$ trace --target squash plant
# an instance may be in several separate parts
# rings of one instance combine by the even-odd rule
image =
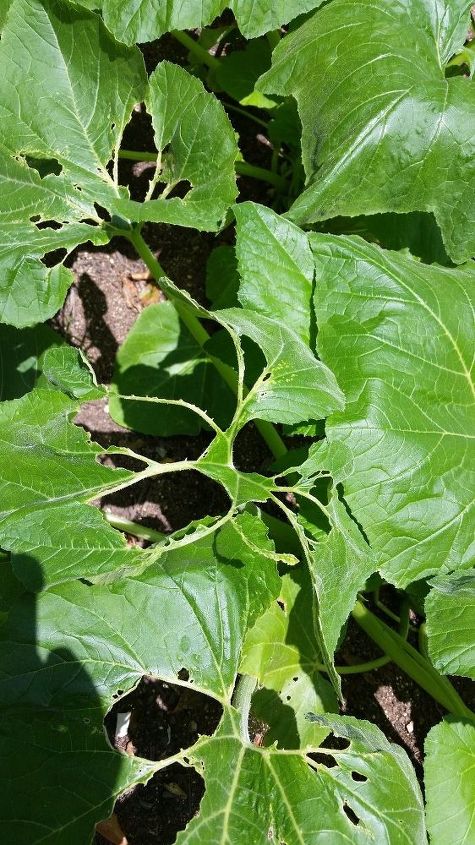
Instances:
[[[475,574],[473,555],[473,296],[475,117],[469,3],[462,0],[374,0],[370,6],[341,0],[295,2],[139,0],[4,0],[0,10],[0,122],[1,484],[0,545],[2,570],[0,672],[3,837],[19,845],[92,842],[95,823],[111,814],[115,797],[173,763],[196,767],[207,785],[198,814],[178,836],[177,843],[375,843],[473,842],[475,715],[446,675],[474,678]],[[74,276],[63,261],[80,243],[104,244],[115,235],[129,240],[167,297],[143,310],[118,353],[113,384],[98,385],[85,359],[43,324],[61,307]],[[102,723],[114,700],[133,688],[144,674],[196,690],[219,701],[224,713],[215,734],[158,763],[117,753],[106,741]],[[407,754],[371,723],[338,714],[341,673],[369,669],[392,659],[444,707],[448,715],[431,730],[426,743],[425,800]],[[150,532],[146,549],[132,545],[92,502],[147,478],[191,470],[220,483],[228,497],[228,510],[165,537]],[[142,223],[167,223],[211,232],[235,222],[236,242],[211,259],[207,309],[166,276],[142,235]],[[113,419],[144,434],[208,433],[208,445],[199,457],[168,463],[117,446],[106,453],[135,459],[137,470],[112,468],[103,459],[106,452],[73,422],[81,403],[105,397]],[[226,109],[244,109],[257,105],[276,150],[269,173],[243,160]],[[420,613],[419,648],[372,610],[371,597],[383,581],[393,585]],[[339,667],[334,656],[351,615],[384,652],[371,666]],[[171,32],[189,50],[190,70],[163,60],[148,77],[137,44]],[[243,472],[234,465],[235,439],[247,424],[255,424],[273,457],[262,472]],[[146,154],[122,149],[122,137],[136,103],[144,103],[153,125],[155,148]],[[219,59],[207,49],[224,31],[205,28],[228,6],[247,45]],[[156,162],[144,202],[134,200],[119,179],[121,158]],[[275,209],[252,202],[237,203],[236,173],[267,179],[276,191]],[[251,709],[269,725],[263,744],[255,745],[248,730]],[[129,534],[143,535],[144,527],[122,522]]]

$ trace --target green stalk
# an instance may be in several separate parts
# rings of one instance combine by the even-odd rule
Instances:
[[[239,711],[240,717],[240,731],[243,741],[250,744],[251,742],[249,734],[249,719],[252,696],[258,683],[254,677],[246,675],[241,675],[235,689],[232,702],[234,707]]]
[[[288,182],[281,176],[277,173],[267,169],[252,165],[245,161],[241,161],[237,160],[235,164],[236,172],[241,175],[249,176],[257,180],[267,182],[273,185],[282,191],[287,191],[289,187]]]
[[[122,232],[129,239],[157,282],[167,275],[143,238],[138,229],[132,229]],[[178,300],[174,300],[175,307],[183,323],[199,345],[203,347],[209,339],[210,336],[197,317],[190,313],[186,305]],[[275,458],[283,457],[287,450],[285,444],[272,424],[261,420],[256,420],[255,425]],[[217,357],[209,356],[215,367],[234,394],[237,394],[238,386],[237,374],[227,366]]]
[[[287,191],[289,186],[287,180],[278,174],[265,168],[255,166],[245,161],[237,160],[235,163],[235,169],[237,174],[251,177],[257,180],[266,182],[284,192]],[[155,153],[121,149],[118,153],[119,158],[125,160],[144,162],[156,162],[157,158],[157,154]]]
[[[254,113],[250,111],[233,104],[226,101],[224,104],[225,108],[236,113],[241,115],[246,118],[254,122],[258,125],[262,127],[267,131],[268,129],[268,122],[254,114]]]
[[[163,541],[166,536],[165,534],[143,525],[129,520],[119,515],[103,510],[103,514],[108,523],[113,527],[138,538],[141,538],[155,543]]]
[[[194,56],[202,63],[211,69],[218,69],[220,66],[220,60],[213,56],[209,52],[190,36],[186,32],[175,30],[170,34],[180,43]]]
[[[402,670],[427,692],[447,710],[460,718],[475,719],[475,714],[464,703],[448,679],[441,676],[421,654],[399,635],[378,618],[364,605],[362,601],[358,599],[352,613],[353,617],[357,623]]]

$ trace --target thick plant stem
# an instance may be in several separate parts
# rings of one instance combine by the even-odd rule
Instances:
[[[143,238],[138,229],[133,229],[123,233],[129,239],[157,282],[167,275]],[[203,347],[209,339],[210,336],[197,317],[190,313],[186,305],[178,300],[174,300],[175,307],[183,323],[199,345]],[[272,424],[265,421],[256,420],[255,425],[275,458],[283,456],[287,451],[285,444]],[[236,374],[218,358],[210,356],[211,361],[235,395],[238,390],[238,380]]]
[[[237,174],[247,176],[257,180],[269,183],[283,192],[288,190],[289,184],[286,179],[274,172],[265,168],[259,167],[242,160],[235,161],[235,169]],[[150,152],[121,149],[118,154],[119,159],[141,162],[156,162],[158,154]]]
[[[364,605],[362,601],[358,599],[352,613],[353,617],[358,624],[399,667],[446,709],[457,717],[475,719],[475,714],[464,703],[448,679],[441,676],[421,654],[399,635],[378,618]]]
[[[233,706],[239,711],[240,717],[240,730],[241,736],[244,742],[251,743],[249,732],[249,720],[252,696],[256,688],[257,684],[256,679],[251,676],[245,675],[241,675],[234,692],[233,699]]]
[[[216,69],[220,67],[220,60],[213,56],[209,52],[190,36],[186,32],[175,30],[170,33],[174,38],[202,63],[211,69]]]

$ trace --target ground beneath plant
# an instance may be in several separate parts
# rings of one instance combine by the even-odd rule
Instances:
[[[65,305],[53,324],[72,344],[81,348],[89,358],[101,383],[108,383],[112,377],[115,353],[142,309],[162,296],[149,279],[145,266],[132,253],[129,243],[117,238],[108,247],[79,249],[68,259],[76,278]],[[201,734],[211,734],[219,723],[220,706],[204,695],[146,677],[132,693],[119,699],[106,720],[109,739],[121,751],[158,761],[194,743]],[[391,662],[375,672],[343,677],[344,706],[341,711],[378,724],[388,738],[406,749],[420,777],[424,738],[431,727],[439,721],[445,712]],[[137,787],[119,799],[115,811],[124,836],[121,845],[169,845],[199,809],[205,783],[194,770],[174,764],[155,775],[147,785]],[[167,533],[187,525],[191,520],[223,511],[226,500],[219,486],[192,473],[182,473],[139,485],[103,499],[99,504],[107,511]],[[164,225],[146,225],[142,233],[169,276],[200,301],[204,301],[206,259],[216,245],[233,241],[231,228],[216,236]],[[208,441],[205,434],[198,437],[150,438],[119,427],[110,419],[104,401],[84,404],[77,419],[102,446],[126,445],[138,452],[172,460],[199,456]],[[352,621],[337,660],[341,663],[361,662],[380,656],[377,648]],[[247,160],[268,167],[270,154],[255,123],[245,118],[234,120]],[[243,470],[258,470],[270,459],[252,424],[240,439],[237,459]],[[149,119],[138,109],[123,144],[132,149],[153,149]],[[144,196],[150,172],[147,166],[123,163],[122,176],[137,199]],[[145,52],[149,72],[161,58],[183,59],[183,55],[170,39],[162,39],[161,43],[148,46]],[[240,197],[272,205],[273,195],[266,185],[239,178]],[[475,706],[474,686],[456,681],[469,706]],[[106,839],[97,833],[96,845],[122,841],[118,838]]]

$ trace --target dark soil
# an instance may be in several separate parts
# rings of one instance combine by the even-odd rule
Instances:
[[[92,363],[100,383],[111,381],[116,351],[141,310],[161,296],[148,277],[144,264],[133,255],[129,242],[116,238],[107,247],[78,249],[68,260],[76,279],[63,308],[53,323],[69,342],[82,348]],[[194,743],[201,734],[212,734],[220,718],[220,707],[212,699],[181,687],[145,677],[135,690],[118,701],[107,718],[106,726],[111,741],[123,752],[159,761]],[[343,677],[344,712],[376,723],[390,739],[406,748],[420,778],[424,739],[429,729],[441,719],[444,709],[391,663],[374,672]],[[169,845],[197,812],[204,790],[203,780],[193,769],[175,764],[156,774],[146,786],[140,786],[120,798],[115,810],[129,845]],[[180,473],[106,497],[99,503],[105,510],[167,533],[187,525],[193,519],[223,511],[227,500],[219,486],[193,473]],[[207,257],[217,244],[232,242],[234,232],[229,228],[217,236],[164,225],[146,225],[142,233],[169,276],[203,303]],[[205,433],[198,437],[151,438],[122,428],[112,421],[103,402],[85,403],[77,419],[102,446],[125,445],[142,454],[173,460],[200,455],[210,438]],[[361,662],[380,656],[377,648],[352,621],[337,660],[341,663]],[[259,137],[260,129],[251,121],[231,115],[249,161],[268,167],[270,152]],[[237,461],[244,470],[258,470],[268,461],[269,455],[252,425],[240,438]],[[153,149],[149,118],[137,109],[122,146],[134,149]],[[143,198],[150,173],[148,166],[126,162],[122,164],[122,180],[130,185],[133,198]],[[149,72],[162,57],[184,61],[184,51],[168,37],[155,44],[144,47]],[[240,199],[252,199],[269,205],[273,195],[266,185],[240,177]],[[116,739],[117,715],[131,713],[128,732]],[[463,684],[467,704],[474,703],[473,687]],[[107,840],[98,834],[95,845],[107,845]]]

